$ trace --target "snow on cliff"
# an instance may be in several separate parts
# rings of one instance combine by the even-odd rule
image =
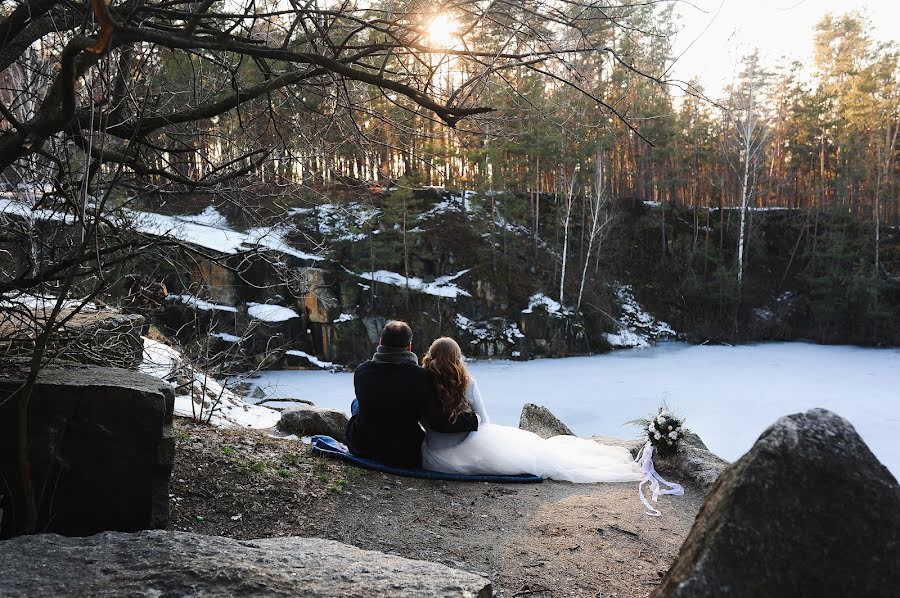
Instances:
[[[355,275],[366,280],[401,287],[408,287],[414,291],[435,296],[457,299],[459,296],[470,297],[470,293],[452,282],[456,279],[470,271],[469,268],[452,275],[438,277],[432,282],[426,282],[417,277],[406,277],[401,274],[385,270],[380,270],[373,272],[365,272]]]
[[[200,215],[175,216],[132,210],[125,210],[126,215],[137,230],[146,234],[168,237],[187,243],[226,254],[230,254],[257,249],[267,249],[294,256],[300,259],[315,261],[325,260],[323,256],[306,252],[293,248],[286,239],[290,231],[289,227],[282,225],[253,228],[243,232],[235,230],[227,225],[227,221],[214,207],[208,207]]]
[[[620,316],[618,320],[620,328],[619,333],[607,333],[607,339],[611,346],[618,348],[645,348],[650,346],[654,341],[669,338],[676,338],[677,334],[668,323],[658,320],[643,308],[635,297],[632,287],[628,285],[620,285],[616,290],[616,296],[621,306]]]

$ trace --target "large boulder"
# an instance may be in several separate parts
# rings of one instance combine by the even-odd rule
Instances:
[[[380,596],[487,597],[492,595],[491,582],[485,578],[438,564],[363,550],[331,540],[295,537],[271,538],[246,541],[178,532],[151,531],[130,534],[109,532],[85,538],[67,538],[50,534],[20,537],[0,543],[0,595],[11,598],[37,596],[131,596],[136,598],[166,596],[292,596],[364,598]]]
[[[169,514],[169,480],[174,458],[174,441],[172,423],[174,400],[172,388],[158,379],[131,370],[91,366],[45,367],[39,375],[28,405],[28,458],[37,509],[37,529],[69,535],[87,535],[106,530],[132,531],[167,527]],[[23,382],[25,372],[4,370],[0,375],[0,480],[6,480],[9,485],[0,487],[0,537],[7,537],[21,527],[25,510],[22,494],[16,482],[20,479],[18,451],[20,431],[18,416],[21,399],[15,392]]]
[[[725,470],[706,500],[676,560],[653,596],[661,597],[795,597],[896,596],[900,581],[900,484],[875,457],[848,421],[826,410],[816,409],[781,418],[763,433],[748,453]]]
[[[670,454],[665,456],[654,454],[654,465],[658,472],[664,476],[676,476],[691,482],[701,490],[705,492],[709,491],[727,466],[728,462],[711,452],[696,433],[687,432],[684,437],[677,444],[677,450]]]
[[[142,346],[141,334],[144,318],[139,315],[128,315],[92,306],[86,306],[76,313],[68,306],[61,311],[59,319],[66,318],[66,323],[53,333],[48,340],[47,354],[58,354],[57,361],[63,361],[97,365],[109,365],[126,368],[136,368],[142,359]],[[0,319],[0,353],[9,358],[19,358],[30,359],[37,339],[35,330],[43,330],[53,304],[40,308],[20,308],[7,310]]]
[[[336,439],[342,442],[346,441],[345,432],[348,422],[347,414],[337,410],[303,405],[298,407],[288,409],[283,412],[277,426],[279,430],[288,434],[295,434],[299,436],[326,435]]]
[[[544,438],[547,438],[558,435],[574,435],[570,429],[556,417],[545,407],[530,403],[526,403],[523,407],[520,417],[519,428],[525,430],[530,431]]]

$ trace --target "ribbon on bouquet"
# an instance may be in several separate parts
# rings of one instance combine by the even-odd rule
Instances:
[[[654,449],[649,440],[640,451],[637,456],[635,461],[641,469],[644,476],[638,488],[640,499],[646,509],[646,514],[657,517],[661,516],[661,512],[653,506],[652,506],[643,492],[643,485],[649,483],[652,501],[657,502],[659,495],[683,495],[684,491],[681,485],[664,480],[656,471],[652,460]],[[661,485],[665,485],[668,488],[662,488]]]

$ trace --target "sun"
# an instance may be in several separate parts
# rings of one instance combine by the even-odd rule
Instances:
[[[452,47],[458,43],[457,39],[458,25],[453,19],[446,15],[442,14],[438,14],[427,24],[427,35],[429,46],[439,48],[448,48]]]

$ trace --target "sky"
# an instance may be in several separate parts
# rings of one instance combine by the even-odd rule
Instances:
[[[678,10],[682,16],[681,29],[675,40],[675,55],[683,54],[671,69],[672,77],[686,81],[697,76],[710,97],[716,97],[723,87],[734,78],[740,57],[755,47],[759,48],[765,63],[774,64],[782,55],[808,64],[812,63],[814,30],[818,21],[828,12],[839,14],[853,10],[863,10],[869,15],[875,28],[874,35],[875,39],[900,41],[900,0],[680,0]]]

